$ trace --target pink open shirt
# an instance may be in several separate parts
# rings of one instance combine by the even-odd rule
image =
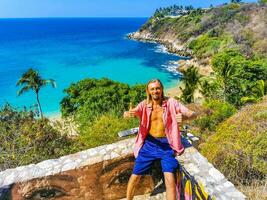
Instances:
[[[172,98],[168,98],[168,99],[163,101],[162,103],[163,111],[163,121],[165,129],[165,133],[169,143],[172,149],[179,155],[183,153],[184,149],[183,145],[182,145],[180,132],[179,127],[176,121],[176,114],[180,112],[184,115],[190,110],[186,108],[186,107],[174,99]],[[151,113],[152,111],[152,104],[146,104],[145,100],[138,104],[138,105],[135,109],[137,112],[137,114],[140,119],[139,132],[136,139],[134,149],[134,156],[137,157],[139,151],[142,146],[147,135],[149,130]]]

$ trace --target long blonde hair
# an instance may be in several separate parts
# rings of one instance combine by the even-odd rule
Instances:
[[[146,96],[147,94],[146,104],[152,103],[152,98],[150,94],[149,95],[148,86],[150,83],[158,82],[160,85],[162,89],[162,94],[161,98],[163,101],[164,97],[164,91],[163,93],[164,88],[162,82],[158,79],[153,79],[149,81],[146,86]]]

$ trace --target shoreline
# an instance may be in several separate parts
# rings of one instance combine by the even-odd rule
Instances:
[[[211,65],[211,58],[208,57],[203,59],[197,59],[193,54],[192,50],[188,49],[182,42],[177,39],[175,39],[168,37],[158,38],[153,35],[150,31],[140,31],[140,29],[136,31],[131,33],[127,33],[127,37],[132,40],[143,42],[155,43],[163,46],[166,53],[174,54],[175,55],[180,57],[181,59],[177,61],[176,62],[176,69],[177,73],[181,73],[181,72],[186,70],[191,66],[193,66],[197,68],[200,75],[207,77],[211,76],[214,72]],[[172,97],[180,97],[182,94],[180,87],[184,86],[183,85],[181,81],[174,86],[169,88],[166,88],[165,92],[167,96]],[[198,92],[194,98],[196,99],[200,99],[203,97]]]
[[[61,120],[62,120],[62,117],[60,111],[59,111],[57,112],[56,112],[52,114],[47,114],[46,118],[47,118],[52,121]]]
[[[164,91],[166,96],[171,97],[180,97],[182,93],[182,90],[181,92],[180,88],[182,85],[181,81],[179,81],[175,86],[168,88],[164,89],[166,90]]]
[[[176,46],[171,43],[173,42],[168,41],[168,44],[161,40],[156,38],[152,38],[149,34],[143,37],[142,37],[140,32],[138,31],[130,33],[128,33],[127,36],[128,39],[133,40],[140,42],[144,42],[153,43],[160,45],[162,45],[164,48],[164,52],[162,53],[172,54],[177,56],[181,58],[180,60],[176,61],[175,60],[177,66],[176,69],[177,73],[182,73],[177,69],[181,66],[180,65],[179,61],[188,61],[192,59],[191,55],[186,53],[184,54],[180,54],[177,52],[173,50],[175,49],[170,47],[173,46],[171,45]],[[179,89],[182,85],[181,81],[178,82],[178,83],[173,86],[169,88],[164,89],[165,95],[169,97],[180,97],[182,93],[183,92]],[[183,46],[179,46],[180,52],[184,48]],[[138,36],[135,35],[137,34]]]
[[[172,54],[180,57],[181,59],[182,60],[175,61],[177,66],[176,69],[177,73],[180,73],[179,69],[178,71],[179,65],[180,67],[179,61],[189,60],[192,58],[187,56],[189,55],[183,55],[179,54],[171,49],[170,48],[171,43],[167,44],[160,40],[155,38],[152,38],[148,35],[144,37],[141,37],[141,35],[139,31],[135,31],[137,32],[128,33],[127,36],[128,39],[146,43],[146,42],[150,43],[154,43],[160,45],[162,45],[164,48],[164,52],[162,53]],[[163,89],[166,96],[171,97],[176,97],[174,96],[180,97],[182,93],[183,92],[179,89],[182,85],[181,81],[178,82],[178,83],[171,87]],[[139,34],[139,36],[137,38],[135,34]]]
[[[208,57],[204,59],[197,59],[193,54],[192,50],[188,49],[182,42],[177,39],[169,38],[170,37],[156,38],[151,32],[147,31],[143,31],[137,30],[137,31],[130,33],[126,34],[129,39],[141,42],[158,43],[156,44],[163,45],[166,49],[167,53],[176,55],[177,56],[181,57],[181,59],[177,61],[177,67],[176,69],[179,74],[182,70],[186,70],[189,67],[193,65],[194,66],[199,70],[199,74],[203,75],[204,76],[210,76],[213,72],[213,70],[211,66],[211,58]]]

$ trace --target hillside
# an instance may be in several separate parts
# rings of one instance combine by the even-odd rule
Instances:
[[[249,191],[251,189],[247,187],[248,191],[244,191],[248,196],[254,196],[255,200],[261,197],[267,198],[266,187],[267,161],[267,96],[265,96],[262,101],[256,104],[245,106],[238,112],[231,117],[220,124],[211,136],[207,139],[205,143],[200,146],[201,153],[221,171],[225,175],[232,181],[236,183],[236,184],[241,183],[245,185],[251,185],[256,180],[263,185],[265,184],[265,187],[259,187],[261,191],[258,192],[260,196],[256,199],[256,190]]]
[[[200,68],[211,68],[210,60],[213,55],[227,48],[238,49],[245,57],[249,58],[256,57],[267,58],[267,6],[254,3],[233,3],[207,9],[193,9],[181,10],[181,8],[176,16],[171,14],[174,13],[173,9],[165,9],[157,10],[153,16],[136,32],[129,35],[129,37],[137,40],[156,41],[164,44],[168,47],[169,51],[185,56],[190,56],[194,58],[190,64],[199,65]],[[205,69],[202,74],[210,75],[211,70]],[[166,10],[172,10],[170,13],[166,12]]]

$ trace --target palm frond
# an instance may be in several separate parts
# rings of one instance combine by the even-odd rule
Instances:
[[[17,93],[18,97],[19,96],[28,91],[31,89],[33,89],[28,85],[26,85],[20,89]]]
[[[264,81],[262,80],[258,80],[254,86],[253,85],[252,91],[254,95],[254,96],[258,97],[262,97],[264,96],[265,86]]]
[[[56,88],[57,87],[56,83],[54,79],[48,79],[44,81],[47,83],[45,84],[51,84],[53,88]]]

